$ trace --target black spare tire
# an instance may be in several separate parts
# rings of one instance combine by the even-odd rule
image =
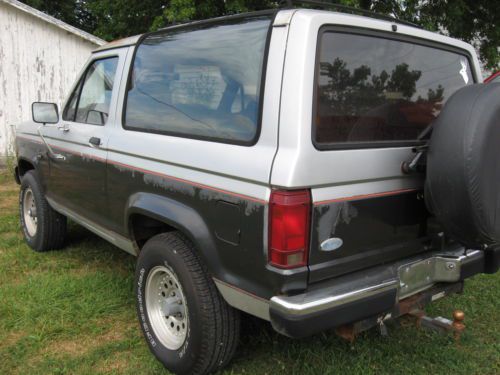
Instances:
[[[462,88],[450,97],[434,124],[427,157],[425,196],[427,205],[444,227],[448,235],[470,248],[494,248],[499,246],[500,240],[500,84],[477,84]]]

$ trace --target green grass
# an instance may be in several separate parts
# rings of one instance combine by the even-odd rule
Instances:
[[[65,250],[39,254],[32,251],[25,245],[20,234],[17,209],[17,187],[8,175],[0,175],[0,374],[166,374],[164,370],[149,352],[136,322],[133,292],[133,275],[135,259],[76,225],[70,226],[68,244]],[[352,345],[328,332],[304,340],[292,340],[276,334],[267,323],[247,317],[243,320],[243,332],[237,355],[223,374],[492,374],[500,374],[500,274],[478,276],[467,282],[464,294],[438,301],[428,309],[429,314],[449,317],[455,308],[465,311],[467,329],[460,342],[456,343],[452,337],[416,329],[411,323],[390,327],[389,337],[382,337],[374,330],[364,333]]]

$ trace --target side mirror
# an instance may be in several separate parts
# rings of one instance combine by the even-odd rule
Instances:
[[[59,117],[57,105],[53,103],[39,102],[33,102],[32,105],[32,115],[33,121],[37,123],[48,124],[55,124],[59,121]]]
[[[89,110],[87,113],[86,122],[87,124],[98,125],[105,125],[105,124],[107,120],[108,114],[104,112],[96,110]]]

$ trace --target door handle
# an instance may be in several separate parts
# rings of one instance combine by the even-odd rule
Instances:
[[[94,148],[96,148],[100,146],[101,144],[101,139],[97,137],[91,137],[89,140],[89,145]]]

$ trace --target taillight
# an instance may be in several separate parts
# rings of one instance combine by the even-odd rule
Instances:
[[[269,261],[271,265],[281,268],[293,268],[307,265],[310,220],[311,199],[309,190],[284,191],[278,190],[272,190],[269,206],[270,213],[269,228]]]

